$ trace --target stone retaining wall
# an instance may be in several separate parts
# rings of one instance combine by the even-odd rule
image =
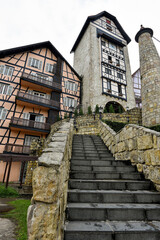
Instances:
[[[46,142],[46,145],[41,155],[38,160],[38,167],[34,170],[33,175],[32,185],[33,189],[33,197],[30,206],[28,210],[28,240],[33,240],[37,239],[46,240],[63,240],[63,231],[65,215],[65,211],[67,202],[67,195],[70,163],[69,161],[71,157],[72,148],[73,128],[73,121],[72,119],[68,122],[63,122],[61,126],[58,127],[56,132],[50,134]]]
[[[132,164],[137,166],[138,171],[144,173],[146,179],[150,179],[154,184],[158,191],[160,191],[160,133],[143,127],[132,124],[126,125],[121,131],[116,134],[110,127],[103,123],[104,122],[99,121],[99,133],[105,144],[113,154],[116,160],[131,160]]]

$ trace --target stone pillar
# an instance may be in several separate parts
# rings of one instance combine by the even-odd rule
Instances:
[[[142,102],[142,123],[144,126],[148,126],[159,125],[160,123],[160,59],[157,51],[152,39],[153,34],[153,30],[149,28],[145,28],[141,27],[140,31],[136,34],[135,40],[139,43],[140,64],[141,80],[142,84],[141,88]]]

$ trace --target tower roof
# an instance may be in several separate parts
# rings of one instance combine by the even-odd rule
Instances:
[[[103,16],[104,16],[112,20],[115,24],[124,38],[127,42],[128,44],[131,40],[122,27],[116,18],[116,17],[105,11],[103,11],[99,13],[100,14],[90,16],[88,17],[79,34],[78,37],[75,42],[71,50],[71,52],[74,52],[76,49],[84,34],[87,28],[90,23],[91,22],[92,22],[98,19]]]

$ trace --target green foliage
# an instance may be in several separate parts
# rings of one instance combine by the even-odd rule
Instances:
[[[79,113],[80,117],[81,116],[83,115],[83,111],[82,108],[80,108]]]
[[[148,127],[148,128],[155,131],[160,132],[160,125],[154,125],[156,126]]]
[[[115,113],[112,103],[109,107],[109,113]]]
[[[120,131],[127,123],[119,122],[114,122],[106,120],[104,120],[105,123],[116,132]]]
[[[95,108],[95,114],[98,114],[99,112],[99,108],[98,103]]]
[[[64,115],[64,119],[67,119],[68,118],[68,114],[66,112]]]
[[[92,111],[91,106],[88,106],[88,114],[91,115],[92,113]]]
[[[104,107],[103,113],[107,113],[107,109],[105,108]]]
[[[74,114],[75,118],[76,117],[78,116],[78,112],[77,109],[75,109]]]
[[[122,113],[123,111],[121,106],[119,104],[118,109],[118,113]]]
[[[4,215],[7,218],[12,218],[16,220],[18,224],[16,233],[17,235],[17,240],[27,240],[27,210],[30,204],[30,200],[22,199],[17,199],[17,200],[9,202],[12,206],[13,204],[14,209],[8,212]]]
[[[58,122],[59,120],[60,122],[61,118],[58,114],[57,119]]]
[[[9,186],[8,185],[8,189],[7,187],[6,189],[4,185],[0,184],[0,197],[18,197],[19,195],[19,193],[13,188]]]

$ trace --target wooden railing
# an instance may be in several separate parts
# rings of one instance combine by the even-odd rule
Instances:
[[[48,105],[48,107],[50,106],[58,108],[60,107],[60,103],[57,101],[51,99],[47,99],[43,97],[41,97],[34,95],[24,92],[20,92],[20,90],[17,94],[17,98],[18,97],[28,100],[35,102],[37,102],[39,104],[43,104]]]
[[[9,144],[9,143],[5,145],[5,147],[4,151],[8,153],[24,154],[30,154],[30,146],[23,145],[11,144]]]
[[[49,131],[50,129],[50,124],[48,123],[41,122],[37,122],[32,120],[22,119],[23,118],[12,117],[11,120],[11,122],[9,123],[20,126],[24,126],[32,128],[36,128]]]
[[[23,78],[31,80],[35,82],[36,83],[41,83],[59,90],[60,92],[62,88],[60,83],[55,82],[54,79],[55,78],[49,78],[46,76],[32,75],[33,74],[23,73],[22,74],[21,78]],[[50,79],[52,80],[49,80]]]

